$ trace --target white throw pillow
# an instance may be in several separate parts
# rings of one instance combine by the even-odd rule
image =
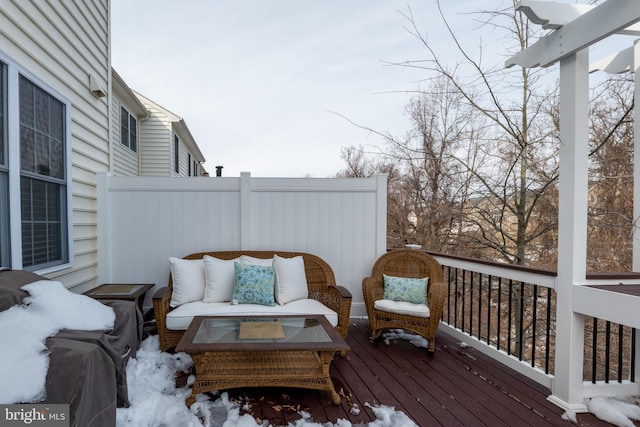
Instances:
[[[274,261],[273,258],[258,258],[246,255],[242,255],[238,258],[240,263],[250,265],[265,266],[269,267],[272,266]]]
[[[234,262],[239,259],[225,260],[219,259],[205,254],[203,258],[205,277],[205,288],[203,302],[207,303],[216,302],[227,302],[231,301],[233,293],[235,281],[235,273]]]
[[[189,302],[202,300],[204,296],[205,284],[205,279],[204,268],[202,259],[192,260],[187,260],[179,258],[170,257],[169,260],[171,264],[171,271],[173,283],[173,289],[170,304],[171,307],[176,307],[185,303]]]
[[[278,304],[282,305],[295,300],[308,298],[308,287],[304,264],[304,260],[302,256],[297,256],[290,258],[285,258],[275,255],[274,262],[276,275],[275,294],[275,299]]]

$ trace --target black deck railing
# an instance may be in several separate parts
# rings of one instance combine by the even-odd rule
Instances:
[[[556,320],[556,293],[549,281],[555,281],[556,273],[552,271],[515,266],[437,254],[433,254],[443,266],[445,281],[448,287],[448,294],[441,321],[489,346],[502,351],[528,365],[550,375],[554,375],[554,359]],[[636,332],[634,328],[588,317],[585,322],[584,355],[584,381],[611,383],[609,382],[635,381],[635,347]]]
[[[635,367],[636,329],[626,326],[595,318],[588,318],[585,323],[585,332],[584,379],[595,384],[600,381],[607,383],[628,381],[635,382]]]
[[[552,325],[555,321],[554,302],[555,292],[548,288],[458,268],[445,266],[445,280],[448,284],[449,291],[443,314],[443,318],[446,323],[497,349],[505,352],[547,373],[552,373],[551,349],[553,345]]]

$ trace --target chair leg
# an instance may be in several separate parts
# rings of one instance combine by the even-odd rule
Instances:
[[[379,340],[381,338],[383,330],[372,330],[372,332],[370,336],[370,340],[373,342],[375,342]]]

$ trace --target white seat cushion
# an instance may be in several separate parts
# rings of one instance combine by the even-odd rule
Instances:
[[[255,304],[241,304],[233,305],[228,302],[206,303],[200,301],[196,301],[184,304],[169,312],[166,317],[166,327],[171,330],[186,330],[193,319],[194,316],[230,316],[235,315],[244,316],[267,315],[324,315],[331,325],[335,327],[338,323],[338,314],[315,299],[299,299],[284,305],[270,306]]]
[[[430,315],[429,307],[425,304],[418,304],[402,301],[396,301],[384,299],[374,301],[374,308],[382,311],[405,315],[428,318]]]

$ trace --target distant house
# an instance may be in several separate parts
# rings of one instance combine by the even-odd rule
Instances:
[[[110,65],[109,18],[109,1],[74,2],[25,0],[18,2],[3,2],[0,6],[0,93],[0,266],[32,270],[64,283],[67,287],[96,285],[98,274],[97,172],[109,172],[115,175],[194,176],[203,174],[201,163],[204,159],[184,121],[170,112],[132,91]]]
[[[134,92],[137,97],[150,113],[140,128],[140,175],[149,176],[203,176],[206,172],[202,165],[205,160],[196,142],[183,119],[167,109],[138,93]]]

